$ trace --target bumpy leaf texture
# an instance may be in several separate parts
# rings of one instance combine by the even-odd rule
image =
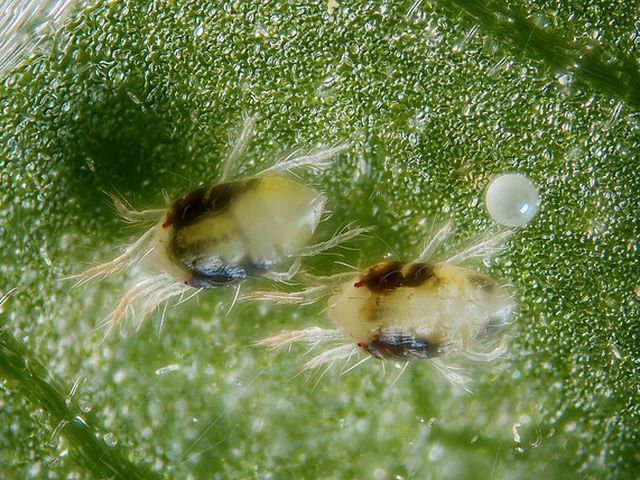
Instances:
[[[140,477],[217,478],[532,478],[538,475],[630,478],[640,465],[640,392],[639,257],[640,141],[637,13],[623,2],[593,1],[584,9],[571,2],[428,1],[338,2],[200,2],[100,2],[81,5],[3,76],[0,88],[0,293],[13,292],[3,305],[0,350],[0,476],[8,478]],[[451,217],[457,226],[448,246],[454,251],[491,225],[481,197],[492,176],[505,172],[525,173],[540,188],[541,210],[529,225],[516,231],[498,258],[480,267],[511,287],[518,309],[508,330],[508,354],[488,364],[458,361],[474,380],[471,395],[447,384],[428,361],[412,363],[398,380],[399,366],[371,360],[342,376],[342,364],[323,372],[298,375],[307,356],[303,347],[280,353],[262,351],[251,343],[286,328],[328,325],[324,303],[302,308],[238,303],[228,314],[233,289],[210,291],[167,311],[159,334],[160,315],[138,327],[129,323],[104,340],[98,328],[132,277],[124,274],[77,289],[62,278],[115,255],[141,231],[120,221],[103,191],[117,192],[140,209],[158,207],[191,188],[216,181],[223,157],[245,114],[258,114],[256,135],[238,167],[240,174],[254,173],[293,149],[349,140],[353,146],[322,174],[303,173],[304,180],[328,193],[332,215],[317,234],[326,238],[348,220],[377,227],[374,235],[305,262],[306,269],[322,275],[346,270],[341,262],[362,267],[385,258],[412,258],[435,224]]]

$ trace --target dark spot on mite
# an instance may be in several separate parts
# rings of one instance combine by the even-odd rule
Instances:
[[[183,228],[202,222],[203,216],[223,214],[235,199],[250,190],[255,188],[260,183],[261,179],[251,179],[238,181],[197,189],[182,196],[169,210],[163,227],[174,224],[175,230],[170,246],[171,253],[174,258],[189,270],[192,276],[191,285],[198,288],[209,288],[236,283],[252,275],[261,268],[245,259],[234,265],[223,265],[220,259],[211,252],[213,246],[221,242],[226,242],[230,239],[226,233],[221,235],[217,232],[213,232],[198,242],[191,242],[189,238],[182,238],[181,232]]]
[[[225,265],[219,264],[216,266],[208,266],[202,265],[197,262],[190,266],[189,270],[191,277],[190,286],[197,288],[214,288],[233,285],[238,283],[248,278],[261,275],[268,269],[266,266],[254,264],[250,259],[244,258],[236,265]]]
[[[370,290],[376,292],[387,291],[392,290],[398,287],[402,281],[403,276],[401,270],[405,262],[380,262],[367,269],[361,276],[357,283],[361,286],[365,286]]]
[[[409,269],[406,273],[404,277],[402,286],[413,287],[417,287],[423,284],[427,280],[434,276],[434,269],[432,265],[423,263],[411,263]]]
[[[358,281],[353,284],[357,288],[365,286],[373,292],[382,293],[387,293],[399,287],[417,287],[421,285],[430,278],[434,277],[434,269],[432,265],[423,263],[393,262],[381,262],[372,266],[363,273]]]
[[[172,224],[178,229],[197,222],[203,214],[212,214],[223,213],[229,206],[233,200],[242,194],[256,187],[259,183],[261,179],[250,179],[220,184],[209,187],[205,187],[195,190],[184,195],[173,204],[168,213],[163,228]]]
[[[495,289],[497,285],[495,281],[491,278],[485,275],[478,273],[474,273],[469,275],[468,279],[471,285],[488,293],[490,293]]]
[[[376,335],[368,344],[362,344],[362,348],[376,358],[381,359],[393,359],[408,360],[416,358],[423,359],[433,358],[442,355],[438,346],[427,341],[408,334],[390,333]]]

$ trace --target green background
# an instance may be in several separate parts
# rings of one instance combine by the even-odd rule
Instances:
[[[553,478],[632,478],[640,463],[639,212],[640,95],[638,10],[628,2],[507,2],[503,1],[422,2],[409,16],[411,2],[340,2],[330,14],[327,3],[251,2],[100,2],[75,14],[0,86],[0,272],[0,292],[15,290],[3,307],[0,345],[0,476],[7,478],[166,477],[219,478]],[[330,196],[332,216],[319,228],[318,238],[326,238],[347,220],[376,226],[375,234],[305,263],[316,273],[342,272],[339,260],[362,267],[386,257],[411,258],[435,223],[451,216],[457,227],[448,247],[454,251],[491,224],[482,204],[483,191],[495,173],[518,172],[528,175],[540,189],[541,211],[530,225],[517,231],[502,254],[486,270],[511,286],[519,310],[508,330],[508,356],[490,364],[460,363],[474,379],[472,395],[450,386],[428,362],[413,362],[395,384],[399,368],[370,361],[343,376],[336,367],[323,376],[299,374],[306,358],[304,346],[276,354],[252,346],[253,341],[287,328],[327,324],[323,304],[302,308],[239,304],[227,316],[232,290],[208,291],[168,312],[164,329],[158,336],[158,318],[147,320],[139,330],[128,324],[104,341],[97,329],[132,276],[124,274],[77,289],[60,278],[110,258],[141,231],[119,221],[103,190],[120,193],[138,208],[154,208],[199,185],[214,182],[243,114],[258,113],[257,135],[239,166],[240,174],[254,173],[294,148],[349,140],[353,147],[323,174],[304,177]]]

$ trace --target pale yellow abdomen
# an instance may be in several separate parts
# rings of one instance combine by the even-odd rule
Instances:
[[[197,190],[180,199],[169,212],[165,224],[175,232],[171,247],[171,256],[191,273],[198,284],[204,287],[226,284],[273,269],[287,260],[308,244],[321,218],[326,200],[322,194],[311,188],[289,179],[278,177],[261,177],[218,185],[210,188]]]
[[[383,262],[369,268],[344,285],[340,292],[330,299],[329,308],[330,316],[352,339],[376,356],[420,356],[429,357],[452,351],[470,349],[474,341],[491,325],[505,322],[511,308],[511,302],[508,294],[489,277],[465,268],[443,264],[434,265],[400,262]]]

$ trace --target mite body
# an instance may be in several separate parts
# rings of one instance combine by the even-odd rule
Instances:
[[[159,235],[164,238],[164,255],[179,267],[186,284],[199,288],[209,288],[233,284],[248,278],[266,274],[293,257],[308,244],[321,218],[326,200],[323,194],[302,184],[283,177],[266,176],[221,184],[196,190],[183,196],[169,209],[159,229]]]
[[[346,283],[329,301],[329,316],[356,345],[378,359],[395,359],[432,358],[454,351],[467,351],[473,348],[475,341],[493,325],[504,323],[504,301],[507,297],[500,287],[488,276],[468,269],[452,265],[415,262],[381,262],[370,267]]]
[[[331,277],[307,277],[307,282],[313,285],[299,292],[256,292],[243,296],[247,300],[265,300],[281,303],[309,304],[326,295],[331,295],[328,302],[328,317],[338,328],[328,329],[312,327],[297,331],[286,331],[278,335],[264,339],[258,344],[270,347],[288,346],[295,342],[304,342],[315,346],[325,342],[336,342],[340,345],[320,353],[305,364],[308,369],[343,358],[350,357],[359,351],[365,351],[370,357],[382,360],[398,360],[431,359],[458,352],[478,360],[491,360],[501,353],[502,346],[487,352],[478,351],[482,338],[491,339],[492,334],[507,323],[513,308],[512,298],[506,290],[489,276],[458,264],[471,257],[486,256],[494,252],[496,247],[510,232],[505,232],[473,246],[442,262],[431,262],[427,260],[448,235],[451,227],[448,223],[433,238],[416,261],[386,261],[377,263],[358,273],[337,274]],[[445,372],[449,378],[457,382],[454,372]]]
[[[249,278],[266,277],[277,281],[291,279],[299,269],[301,258],[315,254],[363,233],[368,229],[358,228],[343,231],[326,241],[315,245],[309,243],[323,215],[326,199],[322,193],[284,175],[293,168],[303,167],[319,168],[328,165],[331,158],[347,147],[341,146],[316,150],[304,156],[291,155],[255,176],[236,180],[228,180],[232,164],[242,154],[251,135],[255,117],[248,120],[238,141],[224,163],[222,179],[214,185],[196,189],[182,196],[167,209],[137,211],[127,208],[121,200],[114,197],[115,206],[123,218],[130,222],[153,222],[151,227],[114,260],[94,267],[75,277],[79,284],[95,278],[103,278],[125,269],[144,260],[153,273],[146,273],[124,294],[107,323],[110,329],[138,303],[142,303],[142,319],[167,299],[206,288],[236,285]]]

